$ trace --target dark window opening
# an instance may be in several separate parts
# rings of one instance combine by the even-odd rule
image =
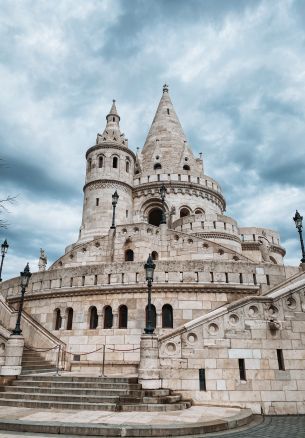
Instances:
[[[266,274],[266,279],[267,285],[270,285],[270,278],[268,274]]]
[[[184,165],[183,168],[183,170],[189,171],[190,170],[190,166],[188,165]]]
[[[72,308],[68,308],[67,311],[67,330],[72,330],[73,320],[73,310]]]
[[[155,165],[154,163],[154,170],[161,169],[162,167],[160,163],[156,163]]]
[[[253,241],[256,241],[256,238],[254,233],[253,236]]]
[[[111,274],[108,274],[108,284],[111,284]]]
[[[125,251],[125,261],[134,261],[134,254],[133,250],[129,249]]]
[[[98,325],[98,318],[97,309],[94,305],[90,310],[90,317],[89,328],[92,329],[96,329]]]
[[[210,280],[213,284],[214,280],[214,273],[212,272],[210,272]]]
[[[61,328],[62,322],[61,312],[60,309],[55,309],[55,323],[54,328],[55,330],[59,330]]]
[[[98,276],[96,274],[94,277],[94,285],[97,285]]]
[[[113,161],[112,166],[113,168],[117,168],[118,166],[118,158],[117,157],[113,157]]]
[[[277,349],[277,357],[279,370],[285,370],[284,360],[283,353],[282,349]]]
[[[96,198],[96,206],[99,206],[99,198]]]
[[[91,157],[88,161],[88,170],[91,170],[92,166],[92,161]]]
[[[102,168],[103,166],[103,158],[101,155],[99,158],[99,168]]]
[[[213,221],[213,226],[215,230],[216,228],[216,221]]]
[[[162,216],[162,210],[159,208],[155,208],[149,212],[149,216],[148,219],[149,224],[156,226],[159,226],[161,222]]]
[[[228,283],[229,283],[228,274],[229,273],[225,273],[225,282]]]
[[[239,275],[239,281],[241,285],[243,282],[243,275],[241,272]]]
[[[153,251],[151,255],[152,255],[152,259],[154,260],[158,260],[158,253],[155,251]]]
[[[199,369],[199,387],[200,391],[206,391],[206,382],[205,369]]]
[[[169,116],[170,112],[169,108],[167,108],[167,109],[167,113]]]
[[[240,380],[245,381],[246,381],[246,377],[245,360],[243,359],[238,359],[239,367]]]
[[[113,322],[113,315],[111,306],[106,306],[104,309],[104,329],[108,329],[112,328]]]
[[[127,328],[128,316],[128,309],[126,305],[121,305],[119,308],[119,328]]]
[[[73,277],[71,277],[70,280],[70,287],[73,287]]]
[[[253,275],[253,281],[254,285],[257,285],[257,280],[255,272]]]
[[[183,217],[189,216],[190,215],[190,211],[186,208],[182,208],[180,211],[180,218]]]
[[[115,117],[113,117],[113,122],[115,122]]]
[[[167,304],[165,304],[162,308],[162,328],[173,328],[173,310],[171,305]]]
[[[82,276],[82,286],[86,285],[85,284],[85,276]]]
[[[156,328],[156,309],[154,305],[153,304],[151,305],[152,311],[152,322],[151,320],[152,324],[152,327],[155,328]],[[148,319],[148,306],[146,306],[146,325],[147,327]]]
[[[128,160],[126,162],[126,172],[129,173],[130,164]]]

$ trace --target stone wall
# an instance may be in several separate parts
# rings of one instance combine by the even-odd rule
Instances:
[[[184,325],[171,333],[159,337],[162,384],[164,388],[170,388],[182,391],[185,397],[192,397],[198,403],[219,404],[223,405],[249,407],[256,413],[277,414],[305,414],[304,396],[305,392],[305,277],[303,273],[263,296],[246,298],[221,307]]]

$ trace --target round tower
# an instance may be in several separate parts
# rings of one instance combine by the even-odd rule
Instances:
[[[128,224],[132,218],[132,193],[135,159],[135,155],[128,147],[128,141],[120,130],[120,118],[114,100],[109,113],[106,117],[106,126],[102,134],[97,133],[96,145],[89,148],[86,154],[87,165],[86,170],[86,178],[84,188],[84,198],[82,224],[80,230],[79,240],[86,241],[99,236],[106,235],[111,227],[112,215],[112,195],[116,190],[119,196],[116,212],[116,224]]]

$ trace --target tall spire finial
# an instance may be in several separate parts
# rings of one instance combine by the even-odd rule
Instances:
[[[163,86],[163,93],[168,92],[169,89],[168,84],[165,83]]]

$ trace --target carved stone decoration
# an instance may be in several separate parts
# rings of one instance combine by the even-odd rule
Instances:
[[[193,345],[197,343],[198,339],[197,335],[194,333],[189,333],[187,336],[187,343],[190,343],[188,344]]]
[[[39,272],[45,271],[46,269],[47,261],[47,257],[44,250],[41,247],[40,251],[40,255],[38,263]]]
[[[269,263],[270,261],[270,246],[269,242],[267,238],[263,236],[259,236],[258,239],[260,252],[261,252],[263,262]]]
[[[274,318],[270,318],[269,322],[268,320],[268,325],[271,331],[275,332],[276,331],[281,329],[282,327],[281,323]]]
[[[218,333],[219,329],[218,325],[214,323],[212,323],[208,326],[208,330],[209,334],[214,335],[216,335]]]

